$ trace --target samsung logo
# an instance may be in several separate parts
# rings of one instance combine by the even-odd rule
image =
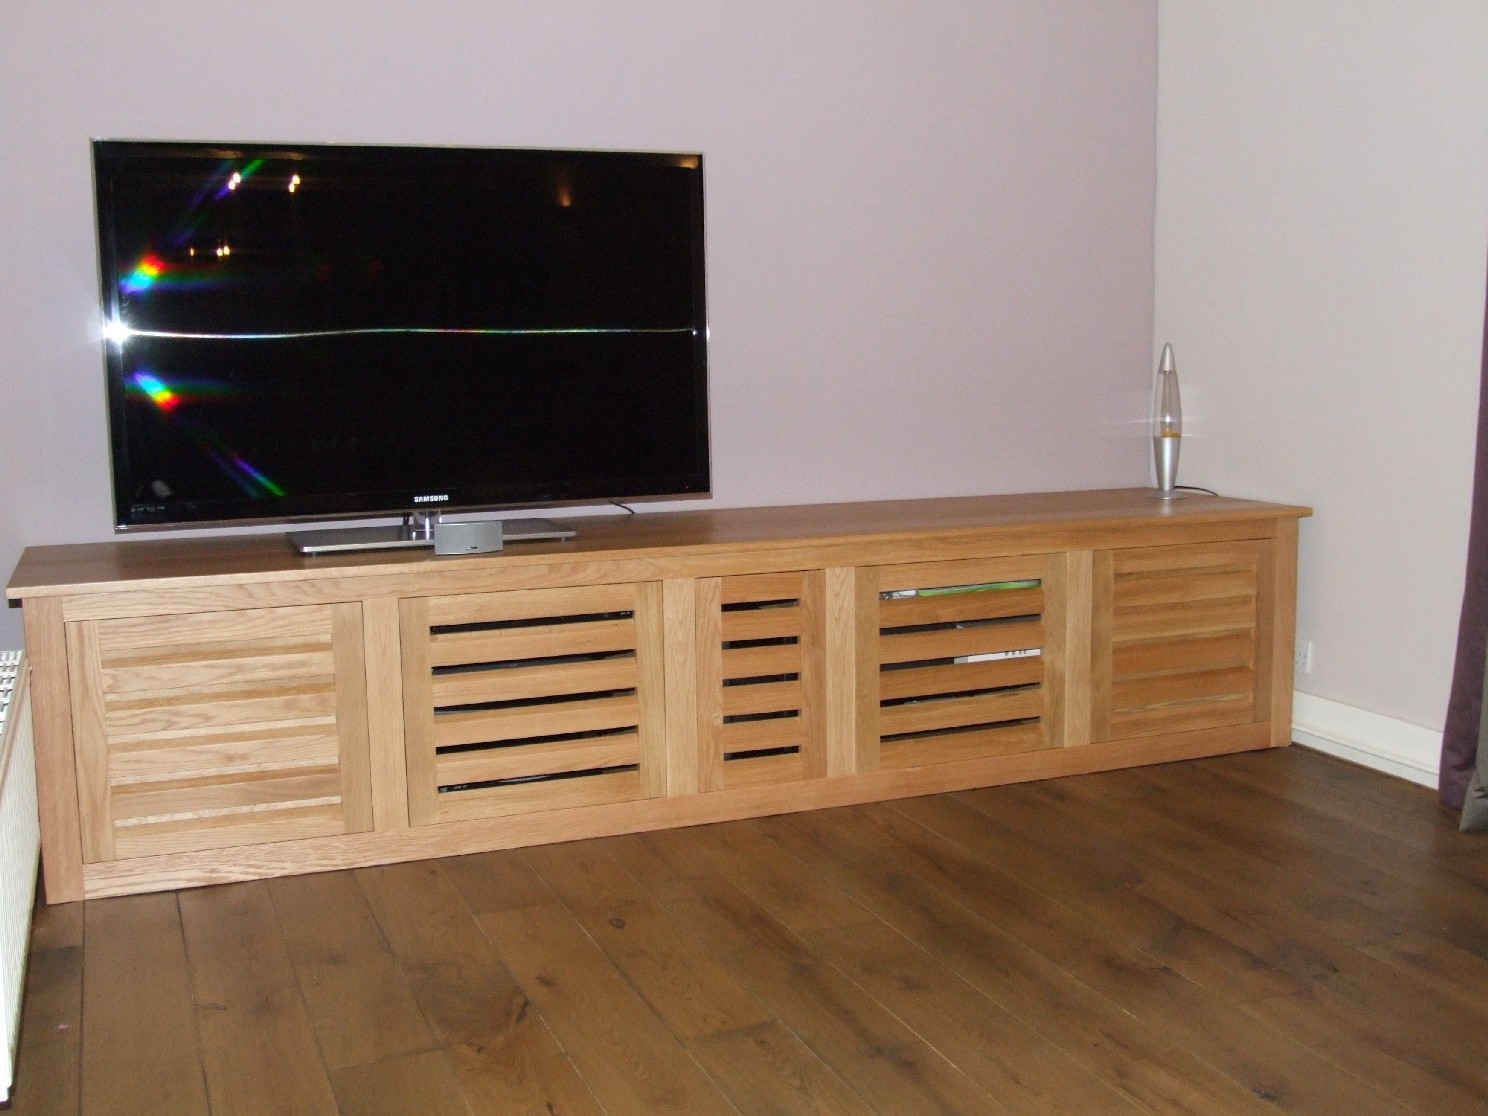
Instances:
[[[430,495],[417,495],[413,497],[413,503],[417,504],[441,502],[447,502],[450,498],[448,494],[432,494]]]

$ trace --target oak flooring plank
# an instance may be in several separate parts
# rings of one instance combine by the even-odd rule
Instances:
[[[1204,876],[1182,866],[1180,856],[1142,886],[1165,893],[1171,903],[1306,979],[1306,986],[1296,993],[1247,1005],[1247,1011],[1353,1073],[1378,1085],[1404,1104],[1430,1103],[1438,1110],[1470,1109],[1488,1088],[1482,1077],[1485,1045],[1479,1036],[1488,1035],[1488,963],[1424,934],[1413,935],[1398,953],[1376,947],[1357,949],[1328,937],[1308,920],[1264,897],[1233,891],[1218,876]],[[1084,824],[1111,833],[1127,833],[1130,841],[1151,844],[1153,827],[1142,814],[1134,817],[1130,801],[1115,805],[1101,803],[1095,783],[1030,788],[1058,824]],[[1456,987],[1443,988],[1444,974],[1423,967],[1422,960],[1435,957],[1448,966]],[[1312,857],[1301,838],[1291,862],[1306,866]],[[1476,923],[1481,933],[1487,920],[1481,913]]]
[[[547,907],[484,915],[480,925],[538,1007],[609,1116],[674,1113],[678,1116],[704,1116],[709,1113],[736,1115],[736,1110],[654,1013],[558,902]]]
[[[33,907],[31,930],[28,952],[35,953],[58,949],[83,947],[85,903],[46,904],[40,879],[38,885]]]
[[[1047,940],[1053,935],[1075,936],[1068,950],[1075,956],[1099,956],[1119,947],[1140,956],[1140,963],[1157,962],[1195,982],[1235,1000],[1262,998],[1299,990],[1301,982],[1271,968],[1251,952],[1137,890],[1153,867],[1137,850],[1079,824],[1046,825],[1047,818],[1025,828],[1021,817],[1014,833],[991,829],[984,816],[964,813],[953,800],[911,804],[902,810],[889,806],[863,808],[847,815],[868,843],[883,840],[920,873],[979,914],[1029,943]]]
[[[696,1037],[687,1043],[689,1050],[742,1112],[750,1115],[768,1113],[780,1116],[873,1116],[873,1109],[786,1027],[774,1020],[745,1028]]]
[[[979,917],[903,866],[887,863],[879,851],[836,834],[828,818],[818,828],[803,829],[793,824],[817,815],[769,819],[771,836],[812,859],[831,880],[905,937],[1019,1021],[1038,1032],[1087,1071],[1153,1113],[1170,1116],[1197,1111],[1246,1112],[1247,1097],[1239,1084],[1190,1055],[1172,1038],[1142,1022],[1037,952]],[[1195,1107],[1194,1095],[1203,1097],[1203,1106]]]
[[[691,938],[678,932],[665,910],[605,850],[603,842],[588,841],[530,849],[524,856],[578,923],[673,1032],[685,1039],[766,1024],[772,1019],[760,1003],[740,985],[721,960]]]
[[[1377,908],[1329,880],[1299,872],[1296,864],[1268,858],[1216,835],[1206,820],[1180,816],[1171,809],[1161,783],[1147,782],[1123,800],[1120,807],[1153,839],[1176,851],[1186,865],[1200,865],[1216,882],[1281,906],[1342,942],[1360,944],[1382,940],[1401,929],[1381,919]],[[1022,836],[1025,824],[1043,828],[1047,823],[1047,813],[1033,797],[975,791],[949,796],[950,808],[969,807],[984,819],[967,819],[968,832],[980,825],[993,828],[1013,842],[1023,841],[1018,855],[1035,855],[1039,843]],[[1127,771],[1127,786],[1146,777],[1142,771]]]
[[[1314,810],[1431,854],[1447,853],[1458,841],[1456,816],[1440,806],[1432,789],[1331,757],[1300,745],[1292,745],[1287,764],[1267,763],[1263,754],[1238,754],[1226,758],[1231,761],[1216,767],[1226,778],[1283,799],[1299,807]]]
[[[1164,776],[1169,800],[1187,816],[1194,803],[1210,802],[1222,794],[1233,804],[1222,817],[1222,834],[1271,856],[1306,851],[1309,869],[1347,883],[1386,914],[1407,926],[1433,925],[1442,920],[1476,927],[1483,904],[1488,901],[1488,888],[1453,871],[1439,858],[1361,826],[1353,819],[1344,819],[1264,793],[1226,776],[1223,765],[1199,764],[1179,767]],[[1460,844],[1479,844],[1470,837],[1463,837]]]
[[[1072,924],[1056,924],[1057,934],[1048,934],[1051,923],[1034,923],[1008,930],[1097,991],[1236,1080],[1273,1098],[1287,1111],[1328,1116],[1343,1107],[1352,1112],[1404,1113],[1410,1108],[1377,1092],[1356,1074],[1357,1063],[1343,1068],[1308,1044],[1294,1027],[1266,1026],[1257,1015],[1223,994],[1211,992],[1139,953],[1093,943]],[[955,839],[974,849],[985,839],[985,830],[956,827]],[[957,898],[980,907],[980,897],[958,889]]]
[[[181,920],[175,894],[164,893],[86,903],[84,984],[86,1009],[82,1037],[82,1105],[86,1112],[149,1112],[167,1116],[207,1116],[208,1101]]]
[[[515,849],[443,859],[440,863],[442,872],[457,889],[469,910],[475,916],[550,904],[554,897],[548,887],[522,858],[520,851]]]
[[[1102,782],[1081,780],[1040,785],[1029,792],[1036,799],[1040,813],[1056,821],[1117,835],[1147,856],[1151,868],[1142,879],[1131,882],[1132,891],[1156,901],[1262,961],[1267,966],[1307,985],[1328,978],[1347,967],[1355,953],[1349,942],[1359,933],[1340,908],[1314,900],[1311,889],[1292,886],[1264,888],[1255,886],[1249,861],[1236,861],[1227,845],[1165,816],[1160,807],[1133,796],[1111,797]],[[1352,912],[1369,923],[1368,939],[1377,938],[1371,914],[1352,907]],[[1288,881],[1301,874],[1294,866]],[[1299,890],[1305,893],[1301,901],[1292,897]]]
[[[691,881],[691,898],[677,897],[666,906],[682,927],[714,952],[729,958],[730,968],[781,1023],[795,1033],[828,1066],[883,1116],[918,1116],[925,1113],[999,1112],[999,1106],[978,1085],[835,968],[812,953],[802,940],[717,871]]]
[[[465,1100],[475,1112],[541,1116],[600,1116],[602,1111],[525,993],[498,958],[438,862],[421,862],[358,870],[353,873],[424,1016],[446,1053]]]
[[[78,1116],[80,1109],[80,1080],[84,947],[79,944],[30,951],[28,961],[9,1111],[16,1116]],[[68,906],[81,908],[81,903]]]
[[[1479,1011],[1488,1011],[1488,960],[1422,933],[1408,932],[1385,942],[1363,948],[1361,952],[1427,985],[1421,997],[1423,1002],[1429,1002],[1433,996],[1442,996]]]
[[[269,887],[281,930],[314,1030],[323,1062],[329,1071],[428,1050],[436,1043],[353,877],[344,872],[273,879]]]
[[[184,891],[179,896],[208,1093],[213,1116],[335,1116],[337,1108],[278,924],[267,885],[258,882]]]
[[[1394,990],[1394,994],[1378,995],[1378,989],[1362,989],[1345,978],[1298,993],[1245,1006],[1247,1012],[1341,1067],[1371,1081],[1378,1088],[1418,1112],[1470,1112],[1482,1106],[1488,1094],[1488,1077],[1481,1068],[1488,1063],[1488,1036],[1481,1024],[1466,1032],[1440,1002],[1425,1008]]]
[[[1021,1116],[1084,1116],[1092,1111],[1118,1116],[1136,1116],[1144,1110],[1090,1073],[1054,1045],[885,924],[877,920],[818,932],[808,939],[815,952],[844,972],[859,986],[975,1081],[1007,1112]]]
[[[465,1100],[446,1053],[441,1050],[431,1050],[334,1070],[330,1076],[342,1116],[483,1116],[473,1112]]]

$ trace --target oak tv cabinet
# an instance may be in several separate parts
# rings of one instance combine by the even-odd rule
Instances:
[[[501,554],[436,558],[422,551],[302,559],[278,535],[37,547],[24,552],[6,592],[22,605],[30,666],[48,902],[350,867],[838,805],[1279,745],[1289,742],[1298,519],[1309,509],[1200,495],[1163,503],[1142,489],[614,516],[583,520],[576,540],[513,546]]]

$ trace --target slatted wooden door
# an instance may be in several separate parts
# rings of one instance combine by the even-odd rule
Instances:
[[[85,860],[94,862],[370,830],[371,824],[361,606],[341,604],[88,621],[68,624],[67,633]]]
[[[1255,539],[1230,542],[1098,552],[1094,560],[1093,660],[1093,736],[1098,741],[1244,724],[1258,719],[1259,691],[1267,672],[1258,669],[1265,543]]]
[[[698,673],[701,692],[698,704],[699,788],[704,791],[798,781],[825,775],[823,708],[823,605],[825,573],[816,571],[700,579],[698,583]]]
[[[592,806],[664,794],[665,780],[661,585],[646,583],[516,591],[409,599],[399,605],[410,822],[415,825],[533,811]]]
[[[1045,657],[1057,661],[1059,652],[1047,645],[1059,634],[1044,623],[1049,601],[1051,564],[1047,558],[1035,557],[880,567],[875,574],[877,623],[872,649],[877,660],[865,674],[873,693],[860,705],[868,721],[860,738],[859,770],[903,768],[1034,750],[1057,745],[1050,727],[1056,699]]]

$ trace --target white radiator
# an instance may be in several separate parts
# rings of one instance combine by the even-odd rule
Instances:
[[[0,1102],[8,1101],[12,1088],[32,912],[39,860],[39,830],[32,727],[27,669],[20,651],[0,652],[0,1023],[3,1027],[4,1057],[0,1069]]]

